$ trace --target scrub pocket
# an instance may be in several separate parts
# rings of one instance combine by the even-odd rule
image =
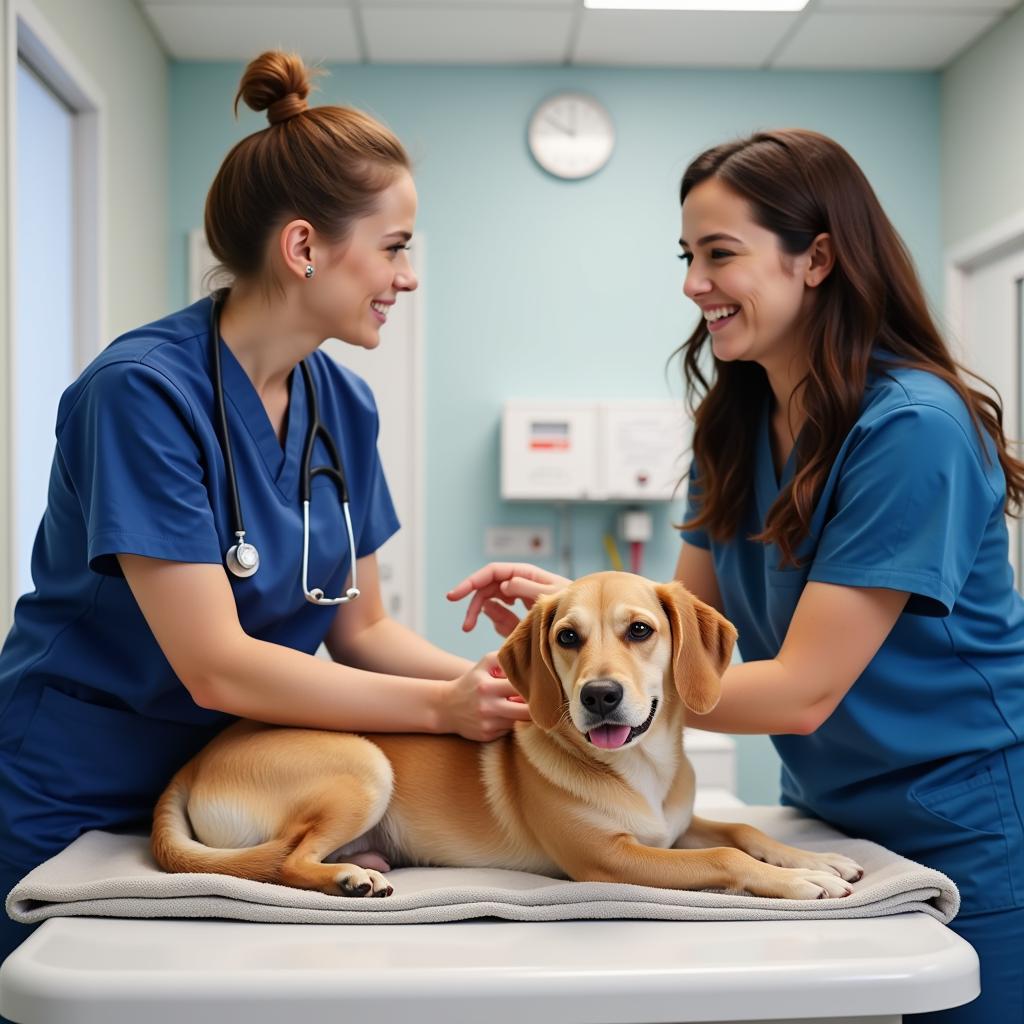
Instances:
[[[910,795],[919,807],[914,820],[908,824],[914,829],[919,822],[923,827],[915,839],[924,848],[914,852],[918,858],[949,875],[957,884],[963,900],[961,914],[1008,909],[1020,905],[1020,893],[1024,891],[1024,879],[1014,877],[1012,872],[1024,870],[1024,863],[1020,856],[1020,843],[1004,761],[1001,752],[982,764],[973,766],[969,775],[936,787],[910,791]],[[1011,857],[1011,846],[1018,854]]]
[[[43,794],[82,809],[110,810],[115,818],[148,816],[158,796],[176,770],[217,733],[221,727],[194,726],[149,718],[119,709],[88,703],[46,686],[30,722],[14,764],[19,773]]]

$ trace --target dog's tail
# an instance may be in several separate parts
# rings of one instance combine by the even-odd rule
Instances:
[[[151,841],[151,850],[159,866],[169,872],[217,873],[266,882],[279,881],[281,865],[298,844],[306,829],[300,829],[287,836],[275,838],[253,847],[230,849],[209,847],[194,838],[187,811],[193,772],[191,763],[176,774],[160,798],[154,811]]]

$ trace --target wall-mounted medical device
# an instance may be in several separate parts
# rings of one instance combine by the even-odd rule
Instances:
[[[667,400],[547,401],[511,400],[504,403],[501,446],[501,497],[506,500],[613,501],[668,501],[685,493],[676,486],[688,469],[691,422],[682,402]]]

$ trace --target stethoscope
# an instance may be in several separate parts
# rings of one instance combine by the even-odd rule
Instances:
[[[303,452],[300,491],[303,508],[302,588],[306,600],[317,605],[335,605],[349,602],[360,596],[357,581],[356,553],[344,470],[336,445],[320,419],[318,402],[311,373],[305,361],[299,362],[306,390],[309,419]],[[321,588],[310,589],[308,584],[309,516],[312,479],[319,474],[326,474],[335,484],[342,506],[351,558],[351,585],[343,596],[328,599]],[[210,333],[215,397],[219,416],[220,440],[227,470],[236,542],[225,554],[225,562],[228,569],[235,577],[246,578],[255,574],[260,567],[260,557],[256,547],[245,539],[246,534],[241,508],[231,448],[225,404],[221,366],[219,320],[223,292],[213,295],[210,317]],[[311,467],[314,445],[318,435],[322,440],[331,460],[331,465]]]

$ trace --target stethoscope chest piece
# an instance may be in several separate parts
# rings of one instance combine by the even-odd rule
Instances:
[[[255,546],[244,541],[244,534],[237,534],[239,541],[226,552],[225,561],[230,572],[237,577],[246,578],[255,574],[259,568],[260,562],[259,554]]]

